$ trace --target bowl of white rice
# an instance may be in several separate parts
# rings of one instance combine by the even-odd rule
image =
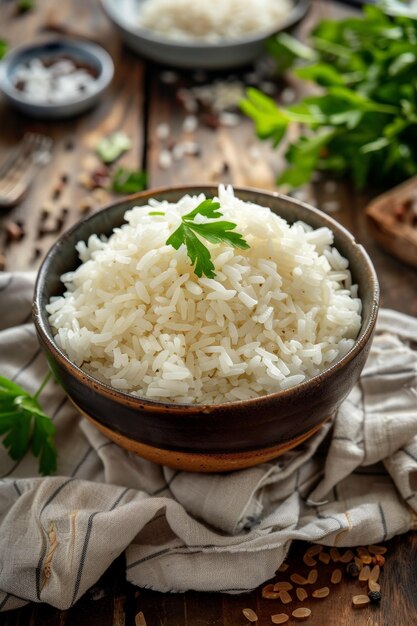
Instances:
[[[100,0],[104,11],[128,46],[136,52],[156,62],[182,68],[226,69],[250,63],[264,52],[266,39],[280,31],[292,28],[304,17],[310,5],[310,0],[216,0],[193,2],[186,0]]]
[[[313,435],[332,416],[358,379],[368,353],[378,310],[379,288],[373,265],[362,246],[338,222],[311,206],[279,194],[221,186],[160,189],[131,196],[79,222],[55,243],[41,266],[36,283],[33,314],[38,336],[51,368],[73,403],[106,435],[124,447],[156,462],[191,471],[230,471],[269,460]],[[211,276],[196,271],[186,245],[171,246],[168,240],[187,216],[209,198],[219,203],[220,219],[233,225],[248,247],[234,247],[226,241],[204,241],[213,269]],[[197,214],[196,224],[216,226],[216,219]]]
[[[90,42],[61,38],[36,43],[26,44],[13,49],[4,59],[0,67],[0,89],[11,104],[21,112],[32,117],[50,120],[67,118],[83,113],[97,104],[113,78],[114,68],[112,58],[102,47]]]

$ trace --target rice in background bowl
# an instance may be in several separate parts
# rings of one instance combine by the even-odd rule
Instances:
[[[283,23],[294,8],[292,0],[225,0],[217,0],[194,2],[187,0],[143,0],[139,5],[137,20],[138,26],[165,37],[170,40],[181,42],[204,42],[212,44],[225,41],[231,41],[263,33],[269,33],[271,29],[278,28]]]
[[[164,243],[179,224],[181,216],[195,208],[206,197],[185,195],[176,203],[153,201],[125,212],[126,222],[108,238],[91,235],[87,242],[78,242],[77,249],[82,263],[77,269],[61,276],[67,291],[61,296],[53,297],[47,308],[56,343],[74,363],[95,378],[119,390],[155,401],[191,404],[218,404],[254,398],[290,388],[320,373],[351,351],[361,325],[361,301],[352,282],[347,260],[334,248],[332,231],[326,227],[315,229],[299,221],[290,225],[268,208],[238,199],[231,189],[220,186],[218,197],[224,218],[237,224],[236,229],[251,247],[244,251],[221,244],[203,243],[209,248],[216,271],[215,279],[196,277],[183,246],[177,251]],[[148,215],[156,211],[165,215]]]

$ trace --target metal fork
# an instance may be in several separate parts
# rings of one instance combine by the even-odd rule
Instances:
[[[8,207],[14,205],[22,198],[29,186],[38,168],[48,163],[50,159],[53,142],[51,138],[37,133],[26,133],[20,143],[14,150],[7,160],[0,167],[0,208]]]

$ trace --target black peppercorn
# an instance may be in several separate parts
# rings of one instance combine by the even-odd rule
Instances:
[[[368,594],[369,599],[372,604],[378,604],[381,600],[381,593],[378,591],[369,591]]]
[[[347,565],[346,570],[347,575],[353,578],[359,577],[360,569],[356,563],[352,562]]]

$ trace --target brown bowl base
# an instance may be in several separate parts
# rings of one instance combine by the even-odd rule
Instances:
[[[152,462],[172,468],[191,472],[206,473],[226,472],[248,468],[268,461],[281,455],[300,444],[315,434],[329,418],[328,416],[313,428],[296,438],[284,443],[271,447],[255,450],[232,453],[198,453],[168,450],[141,443],[126,436],[111,430],[90,416],[83,412],[87,419],[107,437],[123,448]]]

